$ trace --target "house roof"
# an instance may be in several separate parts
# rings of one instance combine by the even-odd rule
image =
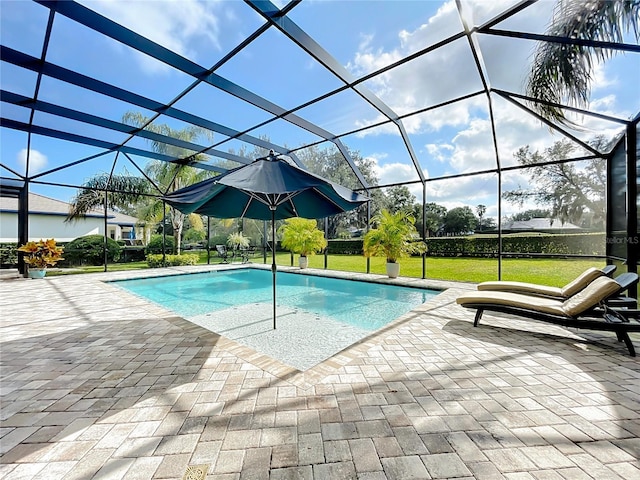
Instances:
[[[503,226],[503,230],[534,231],[563,230],[581,230],[581,228],[571,223],[567,222],[563,223],[556,219],[548,218],[534,218],[524,221],[518,221],[506,222]]]
[[[67,216],[70,206],[68,203],[41,195],[33,193],[29,193],[29,213],[34,214],[58,216]],[[141,222],[135,217],[111,210],[107,210],[107,218],[109,224],[127,225],[134,225]],[[9,197],[0,197],[0,212],[13,213],[17,213],[18,209],[18,199]],[[87,214],[86,217],[97,218],[104,218],[104,210],[94,209]]]

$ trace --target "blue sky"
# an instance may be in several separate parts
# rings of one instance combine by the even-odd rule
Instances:
[[[315,39],[355,79],[371,73],[463,30],[459,14],[454,1],[310,1],[304,1],[290,12],[288,17]],[[242,1],[86,1],[80,3],[136,31],[208,69],[264,23],[261,17]],[[46,60],[162,102],[168,102],[194,81],[191,77],[91,31],[57,14]],[[402,120],[420,164],[427,178],[496,168],[486,96],[479,96]],[[215,72],[284,108],[292,108],[341,86],[341,82],[273,27]],[[482,89],[466,37],[362,83],[399,116]],[[590,109],[626,119],[640,111],[637,79],[640,75],[640,55],[627,54],[595,66]],[[418,179],[397,128],[389,125],[341,138],[345,145],[374,161],[382,184]],[[521,93],[535,42],[477,35],[491,87]],[[493,96],[501,165],[514,164],[513,153],[524,144],[541,150],[562,138],[509,102]],[[175,104],[175,107],[239,130],[268,120],[272,115],[203,83]],[[39,57],[49,10],[33,2],[2,0],[1,44]],[[381,121],[381,114],[350,90],[295,113],[336,135]],[[38,98],[120,122],[124,113],[133,110],[150,116],[151,112],[45,77]],[[489,176],[428,184],[428,199],[449,207],[487,203],[489,216],[495,216],[496,178]],[[31,144],[31,171],[47,172],[61,165],[101,153],[101,149],[34,135]],[[26,134],[3,127],[1,133],[2,177],[24,172]],[[110,171],[115,157],[112,153],[42,177],[43,181],[67,184],[79,184],[97,172]],[[257,136],[266,135],[275,143],[294,148],[320,140],[317,136],[280,120],[248,133]],[[542,34],[556,2],[542,0],[498,26]],[[2,89],[32,97],[37,75],[2,62]],[[461,1],[467,21],[477,26],[517,2],[513,1],[466,1]],[[578,119],[584,127],[571,133],[584,140],[601,133],[613,138],[621,129],[620,125],[587,117]],[[127,136],[95,127],[81,127],[82,134],[121,143]],[[75,189],[32,185],[32,191],[65,200],[73,196]],[[74,122],[36,112],[37,123],[54,128],[75,128]],[[2,103],[3,116],[27,123],[30,110]],[[504,187],[526,185],[528,178],[514,172],[503,179]],[[135,172],[135,168],[119,158],[114,171]],[[163,115],[159,121],[180,129],[186,125]],[[221,143],[219,149],[239,148],[240,142]],[[410,187],[419,199],[422,195],[421,185]],[[134,140],[130,145],[148,149],[142,140]],[[215,134],[215,142],[224,141],[224,135]],[[146,160],[135,158],[143,167]]]

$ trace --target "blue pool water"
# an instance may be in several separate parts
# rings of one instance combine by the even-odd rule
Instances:
[[[277,305],[295,308],[368,330],[376,330],[440,293],[438,291],[324,277],[277,272]],[[250,303],[272,304],[272,272],[267,270],[246,268],[241,269],[118,281],[112,282],[120,287],[175,312],[181,316],[187,318]]]

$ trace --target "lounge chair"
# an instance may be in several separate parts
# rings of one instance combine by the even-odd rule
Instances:
[[[231,252],[228,251],[225,245],[219,244],[221,245],[216,245],[216,249],[218,256],[218,257],[222,259],[222,263],[229,263],[228,259],[230,255]]]
[[[494,291],[476,291],[459,296],[456,300],[461,306],[477,310],[474,321],[474,326],[478,325],[484,311],[491,311],[515,315],[568,327],[615,332],[619,341],[624,341],[631,356],[635,356],[635,350],[628,334],[630,332],[640,332],[640,309],[614,309],[607,305],[606,301],[619,295],[628,288],[638,282],[638,275],[634,273],[625,273],[614,279],[604,276],[597,278],[581,291],[565,300],[555,298],[534,296],[518,293]]]
[[[601,269],[593,267],[588,269],[572,281],[563,287],[555,287],[523,282],[501,281],[489,281],[478,284],[477,289],[480,291],[497,291],[510,292],[550,297],[556,297],[562,299],[566,299],[574,295],[585,288],[593,281],[601,276],[610,276],[616,269],[616,265],[609,265]]]

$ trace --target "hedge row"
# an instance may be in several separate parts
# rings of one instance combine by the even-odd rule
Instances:
[[[502,252],[525,256],[531,254],[605,255],[606,236],[604,233],[554,235],[552,234],[506,236],[502,237]],[[426,240],[428,247],[427,256],[451,257],[462,256],[492,257],[498,255],[498,237],[470,237],[433,237]],[[65,245],[65,260],[58,266],[87,265],[101,265],[104,261],[104,237],[99,234],[79,238]],[[156,257],[162,257],[162,235],[153,235],[150,244],[145,247],[120,247],[115,241],[108,239],[108,259],[109,263],[121,261],[125,262],[145,260],[145,253],[147,262],[157,262]],[[329,254],[362,255],[362,239],[335,239],[329,240],[327,249]],[[1,244],[0,249],[0,264],[6,267],[17,265],[16,244]],[[167,253],[174,250],[174,238],[168,236],[165,249]],[[174,255],[167,255],[166,258],[179,257]]]
[[[146,257],[149,268],[156,268],[166,266],[173,266],[196,265],[199,260],[199,256],[196,254],[167,255],[166,254],[163,262],[163,254],[150,254]]]
[[[327,250],[328,254],[362,255],[363,253],[363,239],[333,239],[328,241]]]
[[[507,253],[528,255],[527,254],[605,255],[606,235],[603,233],[590,233],[588,234],[540,235],[534,236],[530,235],[506,236],[502,237],[502,252]],[[427,239],[429,251],[428,255],[448,257],[455,256],[496,256],[499,252],[498,237],[440,237]]]
[[[606,237],[605,233],[588,233],[584,234],[571,234],[559,235],[555,234],[503,236],[502,241],[502,252],[507,253],[527,255],[532,254],[600,255],[605,255]],[[497,256],[499,249],[498,237],[470,237],[433,237],[426,240],[428,248],[427,256],[455,257],[460,256],[477,256],[481,257],[492,256]],[[337,254],[362,255],[362,239],[344,240],[337,239],[329,241],[328,254]]]

